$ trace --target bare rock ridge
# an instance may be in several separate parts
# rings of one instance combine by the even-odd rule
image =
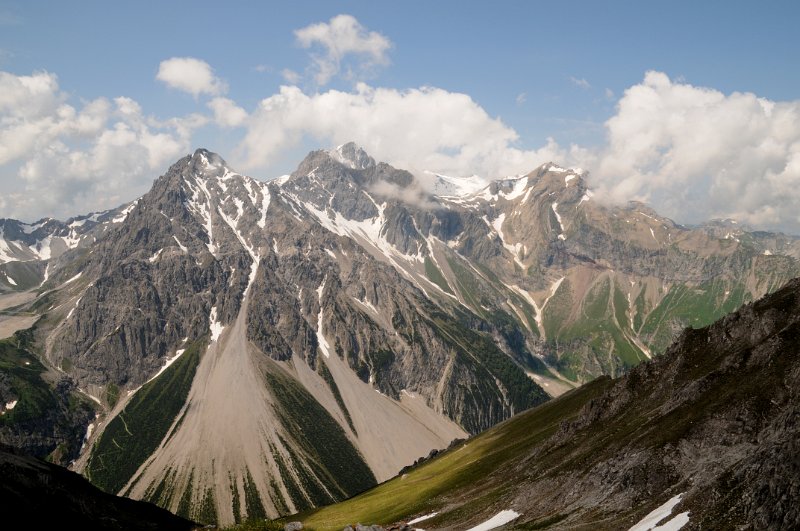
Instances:
[[[665,350],[680,329],[704,325],[799,275],[796,238],[713,225],[685,228],[638,204],[613,209],[596,203],[582,173],[548,163],[523,176],[432,194],[410,173],[375,160],[353,143],[307,155],[292,175],[267,183],[237,173],[219,156],[202,148],[174,163],[145,196],[112,212],[78,218],[46,234],[69,232],[69,245],[53,246],[50,258],[32,254],[47,237],[41,228],[8,221],[7,242],[20,242],[26,233],[37,239],[5,246],[19,255],[0,257],[0,302],[14,298],[13,315],[0,315],[0,322],[23,328],[19,317],[36,320],[26,352],[48,369],[34,387],[53,389],[58,378],[70,381],[73,404],[89,398],[100,417],[59,415],[87,434],[79,457],[75,437],[60,453],[103,489],[158,503],[190,519],[231,523],[258,516],[275,516],[343,499],[395,475],[401,468],[462,436],[478,433],[536,404],[601,374],[617,375]],[[33,395],[16,379],[3,393],[23,406]]]

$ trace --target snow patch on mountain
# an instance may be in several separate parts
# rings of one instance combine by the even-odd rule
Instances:
[[[412,525],[432,518],[438,515],[440,513],[436,512],[432,512],[432,513],[418,517],[407,522],[408,525]]]
[[[255,279],[260,259],[254,247],[249,244],[242,233],[238,229],[238,222],[242,212],[242,202],[236,198],[233,199],[237,207],[237,218],[232,218],[218,208],[218,213],[223,220],[231,229],[242,246],[248,253],[251,257],[252,261],[248,282],[244,292],[246,295]]]
[[[87,427],[86,432],[83,439],[81,447],[82,452],[85,448],[87,443],[90,439],[92,435],[95,425],[94,423],[90,423]]]
[[[468,177],[452,177],[428,171],[423,172],[428,175],[433,176],[433,180],[428,191],[434,195],[442,197],[463,197],[474,193],[484,188],[488,185],[487,181],[477,175],[473,175]]]
[[[52,235],[48,235],[48,236],[36,242],[36,244],[29,246],[29,249],[41,260],[47,260],[51,258],[52,252],[51,247],[52,239]]]
[[[566,239],[562,222],[562,219],[557,209],[558,205],[558,202],[553,202],[551,206],[552,210],[556,217],[557,221],[559,225],[560,233],[558,236],[559,239],[564,240]]]
[[[684,492],[673,497],[663,504],[649,513],[635,525],[628,530],[631,531],[676,531],[682,528],[685,524],[689,522],[688,512],[681,513],[658,527],[657,524],[669,516],[670,516],[673,510],[680,502]]]
[[[64,285],[70,284],[82,276],[82,272],[77,273],[77,274],[66,281],[65,280]]]
[[[532,303],[536,313],[534,318],[538,328],[543,338],[545,337],[545,332],[543,324],[543,313],[549,301],[555,294],[558,290],[565,277],[561,277],[552,284],[549,291],[549,295],[544,300],[541,306],[541,308],[528,294],[526,298]],[[524,290],[521,290],[515,286],[515,287],[521,294],[525,294]]]
[[[326,281],[324,280],[317,289],[319,305],[319,311],[317,317],[317,324],[316,333],[319,347],[325,357],[330,359],[330,354],[331,348],[322,331],[323,321],[323,311],[322,298]]]
[[[217,309],[215,305],[210,311],[209,320],[210,325],[211,341],[213,342],[217,341],[225,327],[217,319]]]
[[[13,252],[10,247],[9,242],[3,238],[2,228],[0,228],[0,261],[5,262],[16,260],[12,254]]]
[[[287,194],[292,199],[312,214],[323,227],[338,235],[352,238],[358,242],[364,242],[373,247],[399,269],[401,269],[398,259],[408,262],[423,262],[425,258],[420,249],[417,254],[411,255],[406,254],[399,250],[385,238],[384,229],[386,221],[385,215],[386,203],[377,203],[367,192],[362,192],[372,201],[378,211],[378,215],[361,221],[348,219],[339,212],[331,209],[321,210],[311,203],[302,201],[295,197]]]
[[[20,227],[25,234],[31,234],[37,230],[45,225],[49,220],[49,218],[45,218],[34,224],[20,223]]]
[[[468,531],[490,531],[506,524],[514,520],[520,516],[520,514],[513,510],[503,510],[488,520],[480,524],[469,529]]]
[[[166,359],[164,365],[160,368],[158,372],[149,379],[148,382],[153,380],[161,374],[171,365],[180,358],[183,353],[185,352],[186,348],[176,349],[175,355],[171,357]]]
[[[114,218],[112,219],[112,223],[120,223],[124,222],[127,218],[129,214],[137,205],[139,200],[137,199],[131,203],[124,209]]]
[[[183,245],[177,237],[178,236],[173,235],[173,238],[174,240],[178,245],[182,252],[187,253],[188,253],[188,248]]]
[[[506,217],[506,213],[501,213],[499,216],[490,222],[486,216],[482,217],[484,221],[499,238],[503,247],[507,249],[512,256],[515,262],[524,270],[525,266],[519,258],[519,254],[523,249],[522,245],[519,243],[512,245],[506,241],[506,238],[503,232],[502,227]]]
[[[501,191],[499,194],[500,195],[509,201],[521,196],[526,193],[529,182],[529,179],[526,177],[521,177],[514,180],[511,191],[507,193]]]

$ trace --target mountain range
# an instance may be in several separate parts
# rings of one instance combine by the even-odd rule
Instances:
[[[692,529],[797,529],[800,523],[797,499],[800,495],[800,350],[800,280],[794,280],[780,290],[744,307],[705,328],[685,330],[662,356],[639,365],[620,378],[600,377],[547,403],[520,414],[373,489],[347,501],[287,518],[318,530],[341,529],[354,521],[399,528],[407,524],[428,529],[469,529],[491,521],[482,530],[505,524],[514,529],[628,529],[632,531]]]
[[[345,499],[394,476],[401,468],[454,440],[478,433],[599,376],[625,374],[642,361],[663,354],[684,327],[701,327],[777,288],[799,274],[800,242],[790,236],[745,230],[730,220],[683,227],[637,203],[612,208],[596,201],[581,172],[548,163],[525,175],[486,183],[434,175],[428,188],[410,173],[376,161],[352,143],[335,149],[311,152],[291,175],[266,183],[235,173],[219,155],[200,149],[176,162],[144,196],[115,210],[62,221],[0,222],[0,375],[0,439],[32,454],[68,463],[106,491],[152,501],[194,521],[232,523],[249,518],[284,515]]]

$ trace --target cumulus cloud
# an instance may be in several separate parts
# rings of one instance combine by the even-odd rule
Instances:
[[[499,118],[493,117],[467,95],[432,87],[398,90],[359,83],[351,90],[308,93],[295,86],[284,86],[248,112],[232,100],[218,94],[206,103],[208,113],[159,120],[147,115],[132,98],[99,98],[73,105],[53,73],[39,72],[22,76],[0,71],[0,164],[5,182],[0,201],[0,214],[29,220],[45,215],[65,217],[129,201],[146,190],[153,178],[180,156],[191,150],[194,131],[210,121],[222,128],[240,128],[240,142],[232,158],[241,169],[256,175],[270,175],[273,165],[294,148],[307,143],[322,147],[356,141],[375,158],[424,176],[424,169],[451,176],[474,175],[495,178],[527,172],[547,160],[586,168],[598,198],[621,203],[633,199],[645,201],[664,214],[684,223],[698,222],[714,217],[732,217],[758,228],[800,231],[800,101],[773,102],[749,93],[728,94],[676,80],[658,72],[647,72],[642,82],[627,89],[617,103],[615,114],[605,123],[607,142],[599,147],[562,146],[550,139],[541,147],[522,146],[516,132]],[[195,84],[195,94],[211,94],[216,83]]]
[[[0,160],[7,182],[0,200],[2,215],[30,220],[45,216],[59,216],[63,218],[96,209],[114,207],[140,194],[164,166],[189,150],[191,133],[204,119],[198,116],[175,118],[162,122],[145,116],[137,102],[129,98],[120,97],[115,99],[99,98],[83,103],[79,109],[67,103],[68,96],[60,90],[56,76],[46,71],[23,77],[0,71]],[[14,180],[9,172],[16,173]]]
[[[348,66],[347,76],[353,78],[368,72],[372,69],[389,63],[388,52],[392,45],[391,40],[376,31],[369,31],[352,15],[340,14],[325,22],[309,25],[294,32],[298,44],[304,48],[319,47],[323,53],[312,53],[314,77],[317,85],[325,85],[334,76],[339,73],[347,56],[355,56],[357,62]]]
[[[236,127],[244,124],[248,116],[246,111],[240,107],[232,100],[222,97],[218,97],[211,100],[207,105],[213,111],[215,122],[222,126],[227,128]]]
[[[587,158],[586,167],[594,168],[592,182],[606,198],[617,201],[637,199],[649,202],[664,213],[684,222],[696,222],[712,217],[731,217],[763,228],[785,228],[796,233],[800,232],[800,129],[800,102],[773,102],[749,93],[724,94],[718,91],[671,80],[666,74],[652,71],[646,74],[642,82],[627,89],[618,104],[616,114],[607,121],[608,146]]]
[[[525,150],[516,146],[517,133],[499,119],[489,116],[486,111],[467,95],[429,87],[401,91],[387,88],[375,88],[360,82],[352,93],[334,90],[308,95],[295,86],[282,86],[278,94],[262,100],[250,118],[246,135],[239,149],[238,157],[249,172],[267,166],[286,150],[297,145],[305,138],[313,139],[319,145],[334,145],[354,141],[364,147],[373,157],[419,174],[425,169],[456,176],[478,174],[491,177],[505,176],[532,169],[535,165],[550,160],[562,160],[569,155],[551,140],[539,150]]]
[[[156,79],[163,82],[169,87],[189,93],[196,98],[201,94],[218,95],[227,93],[227,84],[221,79],[215,75],[213,70],[207,62],[191,57],[174,57],[160,62]]]

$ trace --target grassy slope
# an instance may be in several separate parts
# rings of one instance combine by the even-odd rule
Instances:
[[[86,475],[92,482],[108,492],[115,493],[119,491],[160,443],[185,402],[198,364],[206,343],[202,340],[189,343],[183,355],[158,377],[142,387],[120,413],[108,425],[93,449],[91,458],[86,470]]]
[[[436,460],[424,464],[401,477],[397,477],[365,493],[344,502],[291,517],[287,521],[302,520],[306,529],[323,530],[340,529],[353,522],[388,523],[439,510],[439,516],[425,522],[428,526],[441,527],[462,517],[458,508],[447,510],[448,500],[443,497],[461,489],[477,489],[479,493],[471,495],[470,512],[478,512],[483,504],[488,505],[502,495],[504,485],[481,483],[488,475],[507,464],[511,464],[522,453],[551,435],[558,429],[561,422],[574,416],[585,403],[598,395],[608,387],[610,380],[602,378],[515,417],[454,448]]]
[[[18,402],[15,408],[0,416],[0,426],[23,422],[44,416],[47,410],[57,408],[56,398],[51,387],[41,378],[46,369],[36,358],[25,349],[27,336],[26,332],[17,332],[13,337],[0,341],[0,370],[9,381],[13,395],[17,397]]]
[[[39,458],[46,458],[59,462],[74,458],[77,454],[86,425],[94,415],[93,406],[88,400],[69,390],[60,392],[42,376],[48,371],[31,351],[33,338],[32,329],[17,331],[12,337],[0,341],[0,378],[8,394],[7,401],[17,400],[15,407],[0,416],[0,442],[8,437],[13,444],[17,437],[24,436],[32,445],[24,449]]]

